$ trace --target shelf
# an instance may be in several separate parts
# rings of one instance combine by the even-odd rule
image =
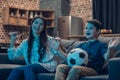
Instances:
[[[22,25],[18,25],[10,24],[3,24],[4,27],[8,26],[17,27],[21,27],[19,28],[24,27],[29,28],[29,26]]]
[[[28,16],[28,11],[23,9],[19,9],[19,17],[20,17],[23,18],[21,17],[27,18]]]
[[[45,18],[47,22],[47,28],[53,28],[54,26],[54,11],[48,10],[29,10],[28,15],[28,25],[30,25],[31,21],[35,16],[39,16]]]
[[[29,19],[26,17],[20,17],[18,18],[25,19]]]
[[[40,16],[46,19],[47,23],[47,28],[51,28],[49,27],[53,28],[54,26],[54,11],[50,10],[28,10],[19,8],[9,7],[5,7],[3,10],[4,14],[5,13],[3,17],[3,25],[8,25],[15,26],[13,25],[18,26],[30,26],[31,21],[34,17],[39,16]]]
[[[22,9],[11,7],[5,7],[3,10],[3,11],[5,14],[3,16],[3,25],[7,25],[16,26],[28,26],[28,10]]]
[[[9,17],[17,18],[17,16],[15,16],[9,15]]]
[[[27,26],[28,26],[28,19],[24,17],[20,17],[18,20],[18,25]]]
[[[12,17],[14,16],[8,18],[8,23],[10,24],[17,25],[18,24],[18,20],[16,16]]]
[[[18,12],[18,9],[16,8],[9,7],[8,9],[10,17],[11,16],[17,16]]]

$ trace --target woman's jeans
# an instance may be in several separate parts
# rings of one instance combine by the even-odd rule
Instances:
[[[27,65],[15,68],[16,69],[13,69],[9,76],[7,80],[37,80],[36,74],[39,73],[52,73],[50,72],[43,67],[39,64],[30,64],[32,65]]]

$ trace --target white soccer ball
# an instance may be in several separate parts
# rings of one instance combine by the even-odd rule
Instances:
[[[67,62],[70,67],[77,65],[79,66],[83,66],[87,65],[88,61],[88,55],[86,51],[82,49],[78,48],[74,48],[76,49],[72,49],[68,54],[67,58]]]

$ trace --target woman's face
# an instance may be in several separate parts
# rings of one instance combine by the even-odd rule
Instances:
[[[94,28],[94,25],[90,23],[87,23],[85,30],[85,35],[87,39],[96,39],[98,35],[98,31],[97,31],[95,26]]]
[[[33,21],[32,26],[32,30],[34,38],[35,37],[39,37],[40,33],[43,31],[44,25],[43,20],[39,18],[37,18]]]

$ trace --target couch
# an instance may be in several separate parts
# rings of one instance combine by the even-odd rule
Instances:
[[[116,46],[115,45],[116,50],[115,48],[116,52],[115,50],[114,53],[118,52],[116,56],[112,57],[110,57],[112,58],[108,60],[110,61],[105,62],[105,66],[107,63],[107,66],[103,68],[103,74],[96,76],[88,76],[80,78],[79,80],[120,80],[120,60],[119,55],[120,57],[118,50],[120,49],[120,45]],[[12,69],[19,66],[25,65],[25,61],[24,61],[23,57],[21,57],[18,59],[12,60],[12,61],[8,59],[7,53],[2,53],[1,51],[0,56],[0,80],[6,80]],[[85,40],[84,41],[68,40],[63,40],[62,38],[62,42],[61,40],[63,46],[64,46],[67,52],[68,52],[75,47],[80,43],[84,42]],[[54,80],[55,76],[55,74],[53,73],[40,73],[36,75],[38,79],[39,80]],[[114,39],[120,38],[120,37],[99,37],[99,41],[100,40],[106,43],[109,43],[110,40],[114,38],[116,38]],[[120,44],[120,42],[118,43]],[[21,80],[23,80],[22,78]]]

